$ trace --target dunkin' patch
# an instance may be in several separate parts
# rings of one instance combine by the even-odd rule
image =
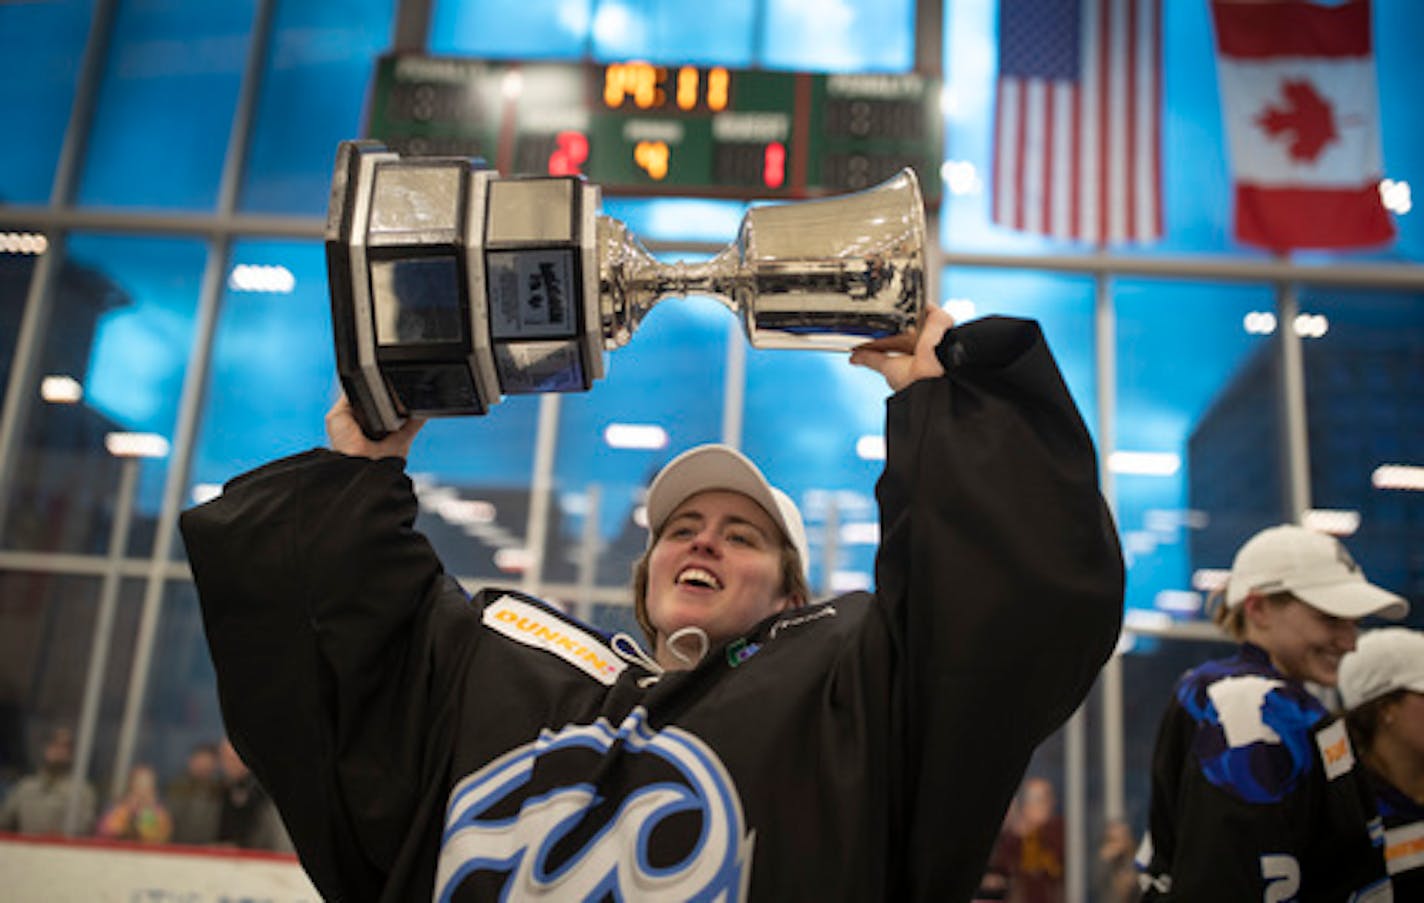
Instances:
[[[609,686],[613,685],[627,665],[606,646],[600,638],[566,622],[546,610],[506,595],[486,607],[483,614],[483,623],[493,630],[520,643],[543,650],[564,659],[590,676]]]

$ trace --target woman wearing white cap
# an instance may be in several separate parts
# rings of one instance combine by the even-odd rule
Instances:
[[[403,468],[417,425],[374,444],[362,436],[342,403],[327,418],[332,446],[275,462],[230,482],[220,498],[184,514],[182,527],[199,592],[229,735],[279,805],[305,868],[325,897],[346,900],[956,900],[971,894],[1032,750],[1078,706],[1117,639],[1124,577],[1115,531],[1099,492],[1093,446],[1035,323],[991,317],[959,328],[934,309],[915,340],[872,343],[851,356],[888,379],[886,468],[876,488],[882,516],[875,589],[812,606],[804,576],[808,550],[799,511],[750,461],[725,446],[699,447],[668,464],[648,491],[649,548],[635,578],[636,605],[652,654],[624,635],[608,639],[531,596],[493,587],[467,597],[412,526],[418,506]]]
[[[1280,525],[1259,532],[1238,549],[1214,619],[1241,646],[1235,656],[1198,666],[1178,680],[1160,727],[1154,752],[1148,834],[1139,854],[1147,900],[1304,901],[1388,900],[1389,890],[1378,843],[1368,826],[1372,814],[1367,787],[1351,756],[1345,728],[1308,689],[1307,683],[1333,688],[1339,679],[1342,658],[1355,647],[1358,621],[1367,616],[1402,618],[1409,608],[1403,599],[1370,583],[1344,547],[1336,538],[1294,525]]]
[[[1394,626],[1370,631],[1361,636],[1356,649],[1341,662],[1339,688],[1342,701],[1347,708],[1346,721],[1356,751],[1374,792],[1384,832],[1384,855],[1397,903],[1424,900],[1424,633]]]

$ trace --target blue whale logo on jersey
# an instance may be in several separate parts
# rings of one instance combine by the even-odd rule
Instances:
[[[731,901],[743,898],[755,836],[746,831],[738,794],[723,764],[699,738],[674,726],[655,732],[646,725],[646,711],[638,706],[615,730],[606,719],[542,733],[537,740],[515,749],[461,780],[452,791],[447,808],[434,896],[441,903],[454,900],[462,886],[478,886],[484,894],[497,888],[501,900],[668,900]],[[636,772],[648,778],[613,800],[588,781],[568,783],[557,780],[560,760],[587,759],[577,771],[587,777],[611,755],[619,757],[612,767]],[[654,857],[649,848],[655,833],[668,838],[670,832],[680,837],[673,862],[664,848]]]

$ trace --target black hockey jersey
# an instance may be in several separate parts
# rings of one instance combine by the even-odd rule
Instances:
[[[1326,708],[1302,685],[1279,674],[1264,650],[1248,642],[1234,657],[1202,664],[1179,679],[1161,723],[1154,752],[1148,836],[1139,855],[1148,883],[1145,901],[1316,901],[1385,903],[1391,899],[1382,856],[1382,829],[1342,720],[1330,718]]]
[[[317,450],[275,462],[231,481],[220,497],[183,515],[182,528],[202,604],[225,720],[235,745],[277,801],[308,874],[331,900],[963,900],[970,896],[1032,750],[1081,702],[1119,635],[1124,574],[1115,531],[1099,493],[1094,448],[1035,323],[991,317],[950,331],[937,350],[948,375],[915,383],[887,400],[887,463],[876,490],[882,516],[874,595],[859,593],[772,617],[686,671],[657,676],[617,655],[603,635],[518,592],[488,588],[470,599],[446,573],[426,540],[412,528],[418,505],[399,459],[368,460]]]
[[[1377,773],[1367,767],[1366,771],[1383,824],[1385,862],[1394,890],[1395,903],[1410,901],[1424,901],[1424,805],[1406,795]]]

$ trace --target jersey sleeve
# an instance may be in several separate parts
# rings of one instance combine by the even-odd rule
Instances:
[[[375,900],[419,802],[413,782],[422,772],[428,744],[438,741],[425,726],[439,689],[432,680],[431,619],[438,605],[458,604],[427,541],[412,528],[418,506],[400,459],[370,460],[317,450],[275,462],[231,481],[219,498],[183,514],[181,528],[201,603],[226,728],[235,747],[278,804],[287,827],[317,888],[329,899]]]
[[[1100,492],[1095,449],[1036,323],[992,316],[951,330],[936,350],[947,375],[913,383],[887,402],[887,466],[877,486],[882,540],[876,566],[877,594],[897,651],[899,699],[904,722],[904,759],[911,893],[918,899],[961,899],[969,896],[1034,747],[1065,721],[1083,699],[1115,644],[1122,619],[1123,565],[1114,525]]]

